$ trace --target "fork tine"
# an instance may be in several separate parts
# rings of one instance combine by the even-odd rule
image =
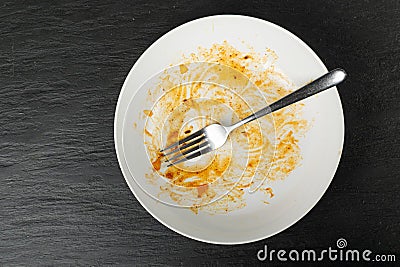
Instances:
[[[160,152],[163,152],[174,147],[178,146],[180,144],[184,143],[193,139],[203,134],[203,129],[200,130],[178,141],[170,145],[165,148],[160,150]]]
[[[213,150],[211,147],[206,147],[206,148],[194,153],[189,155],[190,156],[184,157],[176,161],[170,163],[170,164],[166,166],[169,167],[176,164],[187,161],[188,160],[195,158],[210,152]]]
[[[196,144],[201,142],[202,141],[207,137],[205,136],[204,135],[199,138],[197,138],[193,141],[186,144],[182,146],[175,146],[177,147],[169,152],[163,154],[163,156],[167,156],[175,153],[179,151],[181,151]]]
[[[170,161],[170,162],[181,157],[196,151],[206,146],[209,146],[209,143],[207,141],[200,143],[200,144],[193,147],[183,152],[179,153],[175,155],[171,158],[166,160],[166,162]]]

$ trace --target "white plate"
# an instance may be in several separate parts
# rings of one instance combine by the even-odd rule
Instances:
[[[185,24],[168,32],[147,49],[134,65],[127,77],[121,91],[115,112],[114,136],[117,155],[122,172],[131,190],[142,205],[152,216],[171,229],[185,236],[205,242],[221,244],[239,244],[251,242],[266,238],[280,232],[295,223],[314,207],[329,186],[340,160],[344,137],[344,122],[340,99],[336,89],[332,89],[304,101],[306,118],[313,119],[313,125],[300,145],[303,158],[301,165],[283,181],[279,182],[273,189],[277,196],[270,205],[261,205],[245,212],[235,212],[222,215],[195,214],[190,210],[163,204],[146,194],[140,187],[132,176],[124,156],[123,137],[124,117],[133,96],[148,79],[179,60],[182,55],[195,52],[198,46],[209,47],[215,43],[222,43],[225,39],[233,46],[242,44],[243,40],[258,52],[264,51],[269,48],[275,51],[279,58],[277,66],[291,81],[300,86],[327,72],[326,67],[312,50],[301,40],[286,30],[272,23],[251,17],[232,15],[221,15],[199,19]]]

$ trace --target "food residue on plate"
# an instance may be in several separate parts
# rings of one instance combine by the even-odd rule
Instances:
[[[251,49],[240,51],[225,41],[220,44],[215,44],[208,48],[199,47],[196,53],[183,56],[180,64],[164,71],[157,87],[148,95],[148,102],[154,104],[152,109],[142,110],[147,119],[144,130],[146,148],[153,168],[146,176],[150,183],[156,184],[160,176],[165,180],[160,185],[160,197],[169,197],[176,205],[188,206],[196,213],[200,210],[210,213],[225,213],[247,207],[246,189],[254,189],[264,193],[263,202],[267,204],[274,194],[268,182],[285,179],[301,162],[301,153],[298,142],[307,129],[307,121],[302,118],[302,104],[297,103],[245,125],[231,133],[227,143],[222,148],[203,156],[199,160],[166,167],[160,149],[214,122],[231,124],[241,119],[292,92],[294,85],[282,74],[275,69],[274,63],[277,57],[273,51],[268,49],[264,54],[260,54]]]

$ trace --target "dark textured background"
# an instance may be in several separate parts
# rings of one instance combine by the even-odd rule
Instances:
[[[310,248],[321,249],[333,246],[339,237],[346,238],[350,248],[369,249],[377,253],[395,253],[400,262],[400,200],[399,194],[400,144],[400,93],[400,1],[388,1],[240,1],[139,1],[4,1],[0,1],[0,265],[80,264],[85,265],[124,264],[235,264],[257,263],[256,252],[266,244],[273,249]],[[118,166],[113,145],[113,115],[119,92],[126,75],[141,53],[159,37],[180,24],[206,15],[234,13],[259,17],[283,26],[307,42],[317,53],[329,68],[340,66],[348,71],[350,77],[340,88],[346,123],[345,145],[341,162],[332,184],[322,199],[309,214],[289,229],[267,240],[241,246],[217,246],[194,241],[179,235],[160,224],[143,209],[127,187]]]

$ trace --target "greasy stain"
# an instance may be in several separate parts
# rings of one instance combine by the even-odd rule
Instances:
[[[251,51],[241,52],[225,41],[220,44],[215,44],[208,48],[199,47],[197,53],[183,56],[182,61],[176,73],[164,75],[160,83],[160,89],[173,88],[164,94],[154,111],[148,110],[143,111],[152,121],[152,125],[159,125],[168,118],[165,136],[164,145],[160,141],[161,130],[152,131],[145,129],[145,133],[148,137],[146,144],[154,170],[160,175],[168,179],[171,183],[161,188],[165,192],[169,192],[171,198],[177,203],[183,203],[184,199],[174,191],[174,184],[186,189],[205,203],[214,196],[214,183],[218,183],[221,176],[231,168],[243,172],[243,178],[225,197],[210,205],[192,205],[191,210],[197,214],[200,209],[212,213],[224,213],[244,208],[246,204],[245,189],[264,181],[284,180],[301,162],[301,152],[298,143],[300,137],[304,135],[308,126],[307,121],[301,118],[303,104],[296,104],[273,113],[273,122],[269,128],[263,130],[256,122],[252,122],[231,134],[233,140],[251,152],[245,166],[240,165],[232,160],[232,155],[219,154],[210,161],[206,168],[196,171],[189,171],[179,166],[162,167],[162,156],[158,151],[165,145],[179,140],[210,123],[210,117],[223,115],[224,111],[217,108],[215,103],[200,102],[196,99],[204,97],[211,98],[218,103],[228,106],[241,118],[250,115],[248,104],[253,105],[226,90],[197,82],[189,85],[175,84],[180,75],[196,75],[187,66],[193,62],[210,62],[217,63],[230,67],[226,68],[211,67],[207,70],[216,74],[212,83],[229,84],[238,89],[249,88],[249,80],[252,84],[251,88],[243,93],[251,96],[254,90],[259,90],[265,98],[264,106],[275,101],[292,92],[294,87],[283,74],[275,70],[274,65],[277,57],[273,51],[268,49],[262,54]],[[192,124],[183,127],[186,117],[191,113],[204,116],[204,120],[198,124],[195,130]],[[268,199],[275,197],[271,187],[259,187],[266,197],[262,202],[268,204]],[[200,77],[193,76],[192,80],[199,80]],[[269,120],[265,117],[261,120]],[[272,134],[274,138],[268,138]]]

